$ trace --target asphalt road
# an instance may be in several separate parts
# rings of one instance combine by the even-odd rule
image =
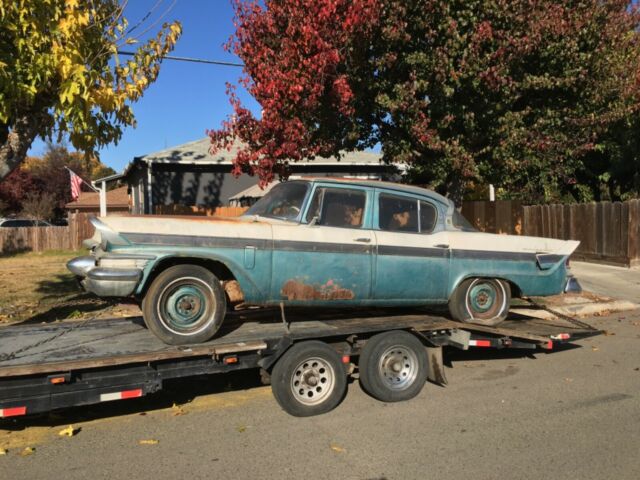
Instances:
[[[604,295],[637,303],[640,303],[640,267],[630,268],[620,267],[583,262],[577,262],[571,261],[571,271],[578,279],[585,290]]]
[[[511,479],[551,478],[556,479],[637,479],[640,474],[640,311],[589,320],[610,334],[581,341],[579,345],[551,353],[538,352],[533,355],[501,351],[449,352],[448,387],[429,385],[412,401],[396,404],[383,404],[363,394],[357,382],[350,384],[347,398],[335,411],[322,416],[302,419],[291,417],[280,410],[267,387],[259,386],[256,373],[176,383],[166,392],[152,397],[68,410],[58,414],[0,424],[0,445],[9,451],[0,457],[0,479],[99,479],[103,478],[170,479],[262,478],[323,479],[494,479],[501,476]],[[57,433],[70,424],[81,430],[72,437],[61,437]],[[25,447],[36,447],[32,454],[23,456]]]

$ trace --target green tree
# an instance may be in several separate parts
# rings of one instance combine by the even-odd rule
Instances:
[[[118,140],[124,127],[135,124],[131,106],[157,77],[161,61],[173,48],[181,33],[180,23],[164,24],[155,37],[139,45],[131,60],[119,62],[118,47],[138,43],[136,26],[130,28],[122,14],[126,2],[111,0],[0,0],[0,179],[4,178],[21,163],[35,138],[67,138],[76,149],[92,154],[97,148]]]
[[[361,149],[381,144],[385,160],[409,163],[411,181],[431,186],[459,202],[468,188],[492,182],[502,195],[538,202],[589,197],[579,178],[591,169],[586,156],[599,150],[613,151],[605,142],[618,142],[610,132],[637,117],[640,106],[640,14],[627,0],[335,0],[327,3],[311,0],[236,0],[237,30],[229,45],[243,60],[246,74],[241,81],[262,106],[261,118],[255,118],[230,89],[234,113],[219,131],[210,132],[214,149],[227,147],[237,137],[245,143],[235,157],[236,170],[258,174],[264,183],[272,180],[274,173],[287,174],[287,161],[337,153],[343,149]]]

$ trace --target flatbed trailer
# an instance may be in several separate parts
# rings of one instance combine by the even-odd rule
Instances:
[[[51,323],[0,328],[0,419],[116,400],[140,397],[160,391],[167,380],[250,369],[260,369],[264,378],[270,381],[274,395],[284,410],[295,416],[308,416],[326,412],[338,405],[346,393],[347,376],[359,367],[360,382],[368,393],[384,402],[406,400],[418,394],[427,378],[438,384],[446,384],[442,347],[550,350],[562,344],[602,333],[584,324],[577,325],[565,320],[550,321],[526,317],[509,319],[496,328],[456,322],[442,316],[415,311],[391,314],[387,311],[359,312],[357,317],[333,312],[310,317],[309,311],[281,311],[277,310],[238,311],[229,315],[217,337],[206,343],[189,346],[172,346],[164,344],[146,329],[140,317]]]

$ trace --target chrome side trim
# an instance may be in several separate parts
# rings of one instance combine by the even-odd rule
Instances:
[[[110,281],[133,282],[137,282],[143,273],[137,269],[126,269],[104,268],[93,268],[87,273],[87,277],[92,280],[99,281]]]

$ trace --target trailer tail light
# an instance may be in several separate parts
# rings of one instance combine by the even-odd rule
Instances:
[[[66,382],[66,378],[64,377],[54,377],[50,378],[50,383],[53,384],[61,384]]]
[[[571,335],[567,333],[563,333],[556,335],[552,335],[551,338],[553,340],[559,340],[564,341],[570,339]]]
[[[491,341],[489,340],[469,340],[468,346],[482,347],[491,347]]]
[[[343,355],[342,358],[342,363],[345,364],[349,364],[350,362],[350,356],[348,355]]]
[[[101,402],[133,398],[142,397],[142,389],[134,389],[136,390],[131,390],[101,394],[100,399]]]
[[[238,363],[238,357],[234,355],[232,356],[228,356],[223,358],[223,363],[226,365],[234,364]]]
[[[0,418],[4,418],[18,416],[26,415],[26,413],[27,409],[25,405],[21,407],[15,407],[0,409]]]

